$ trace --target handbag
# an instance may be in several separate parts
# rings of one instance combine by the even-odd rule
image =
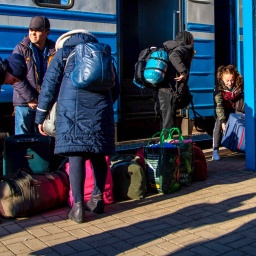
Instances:
[[[164,130],[154,134],[147,144],[144,148],[144,155],[146,170],[147,188],[149,192],[158,192],[168,194],[178,190],[180,187],[180,149],[174,145],[164,142]],[[152,139],[159,135],[160,135],[160,142],[158,143],[152,144]]]
[[[179,128],[173,128],[169,130],[169,135],[167,139],[168,142],[180,149],[180,184],[186,186],[190,185],[193,180],[194,173],[194,169],[193,148],[193,143],[192,139],[184,139]],[[173,136],[174,132],[178,134],[178,139],[174,139]]]
[[[44,132],[48,134],[49,136],[54,137],[55,137],[56,128],[56,124],[57,108],[57,102],[55,102],[52,107],[43,123],[43,128]]]

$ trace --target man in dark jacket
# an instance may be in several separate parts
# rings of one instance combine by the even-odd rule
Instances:
[[[55,42],[47,38],[50,32],[50,23],[47,18],[40,16],[36,16],[31,19],[29,27],[29,36],[27,36],[18,44],[16,46],[13,52],[23,55],[26,61],[28,73],[25,80],[13,84],[14,89],[13,96],[13,104],[15,108],[15,134],[25,134],[37,131],[35,123],[35,116],[38,98],[38,96],[43,79],[45,73],[51,59],[55,53]]]
[[[175,123],[176,109],[184,108],[190,103],[191,97],[187,83],[189,78],[189,74],[191,63],[194,53],[194,38],[191,33],[186,31],[181,31],[176,36],[176,40],[170,40],[165,42],[164,45],[168,50],[170,63],[168,70],[168,74],[166,80],[159,85],[157,92],[157,98],[158,108],[160,113],[161,123],[161,128],[169,129],[174,127]]]

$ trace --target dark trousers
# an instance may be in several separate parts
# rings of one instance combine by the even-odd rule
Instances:
[[[219,149],[222,137],[222,126],[220,120],[217,118],[215,122],[213,133],[213,150],[215,150]]]
[[[70,184],[72,189],[72,193],[75,203],[79,202],[84,201],[84,183],[86,178],[85,176],[86,172],[85,167],[85,162],[88,158],[90,160],[92,165],[94,176],[94,188],[91,194],[95,195],[102,194],[104,191],[106,180],[108,168],[106,160],[104,155],[100,154],[90,153],[85,153],[87,154],[76,156],[69,156],[69,176]]]
[[[176,112],[174,100],[173,95],[162,91],[160,90],[158,90],[158,96],[157,96],[159,112],[161,121],[160,126],[161,124],[161,130],[164,128],[169,130],[170,129],[174,127],[175,127],[175,122]]]
[[[213,150],[219,149],[220,145],[221,145],[221,141],[223,133],[222,129],[222,125],[219,119],[217,117],[216,119],[213,132]],[[225,115],[227,118],[227,120],[230,114],[231,113],[235,113],[235,110],[233,109],[225,109]]]

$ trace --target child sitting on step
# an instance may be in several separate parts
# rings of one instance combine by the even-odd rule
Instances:
[[[226,66],[220,66],[217,71],[216,84],[214,91],[215,110],[216,114],[216,120],[213,132],[213,149],[212,160],[216,161],[220,160],[219,152],[219,148],[221,141],[222,136],[222,132],[226,130],[226,123],[231,112],[232,113],[239,113],[244,112],[243,92],[244,86],[243,78],[234,65],[230,65]],[[242,103],[242,109],[237,109],[238,101]]]

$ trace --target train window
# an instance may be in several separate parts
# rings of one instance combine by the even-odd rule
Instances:
[[[67,9],[72,7],[74,3],[74,0],[33,0],[36,5],[44,7],[58,8]]]

